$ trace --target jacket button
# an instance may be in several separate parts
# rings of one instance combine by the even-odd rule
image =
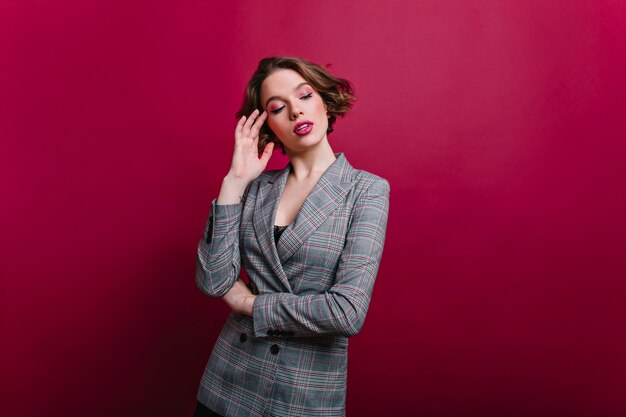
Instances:
[[[247,335],[245,333],[241,333],[240,338],[240,342],[243,343],[247,340]]]
[[[274,344],[270,347],[270,352],[274,355],[276,355],[279,351],[280,350],[278,345]]]

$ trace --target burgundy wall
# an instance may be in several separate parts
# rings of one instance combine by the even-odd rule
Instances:
[[[451,1],[267,2],[150,1],[0,0],[0,277],[2,416],[190,416],[201,372],[227,311],[223,302],[203,297],[194,285],[194,252],[210,205],[230,164],[235,116],[245,84],[260,58],[273,54],[299,55],[325,65],[355,84],[359,100],[351,114],[338,122],[329,142],[354,165],[388,178],[392,188],[387,244],[368,318],[362,333],[351,340],[348,416],[622,416],[626,414],[626,301],[626,194],[625,185],[626,9],[622,0]],[[283,167],[287,160],[276,152],[269,168]]]

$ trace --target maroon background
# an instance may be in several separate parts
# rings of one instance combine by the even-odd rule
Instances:
[[[626,219],[625,173],[626,9],[622,0],[449,1],[261,2],[156,1],[2,0],[0,4],[0,228],[2,416],[190,416],[203,367],[228,309],[221,301],[204,297],[194,285],[195,251],[210,205],[230,164],[235,118],[245,84],[260,58],[274,54],[298,55],[331,66],[331,71],[354,82],[359,99],[352,113],[338,122],[329,142],[355,166],[388,178],[392,186],[388,239],[369,315],[362,333],[351,340],[347,410],[350,416],[626,416]],[[276,152],[269,168],[282,168],[287,160]]]

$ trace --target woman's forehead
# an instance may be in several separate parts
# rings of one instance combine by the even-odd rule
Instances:
[[[274,72],[267,77],[266,77],[261,86],[261,99],[263,101],[272,96],[279,96],[288,95],[294,92],[294,90],[300,85],[307,82],[298,72],[288,69],[281,69]]]

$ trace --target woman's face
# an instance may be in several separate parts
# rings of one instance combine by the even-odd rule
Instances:
[[[289,69],[281,69],[270,74],[262,83],[260,96],[263,107],[267,110],[268,116],[266,122],[270,128],[281,142],[287,151],[298,152],[311,148],[326,140],[328,124],[328,117],[325,104],[322,98],[312,86],[297,72]]]

